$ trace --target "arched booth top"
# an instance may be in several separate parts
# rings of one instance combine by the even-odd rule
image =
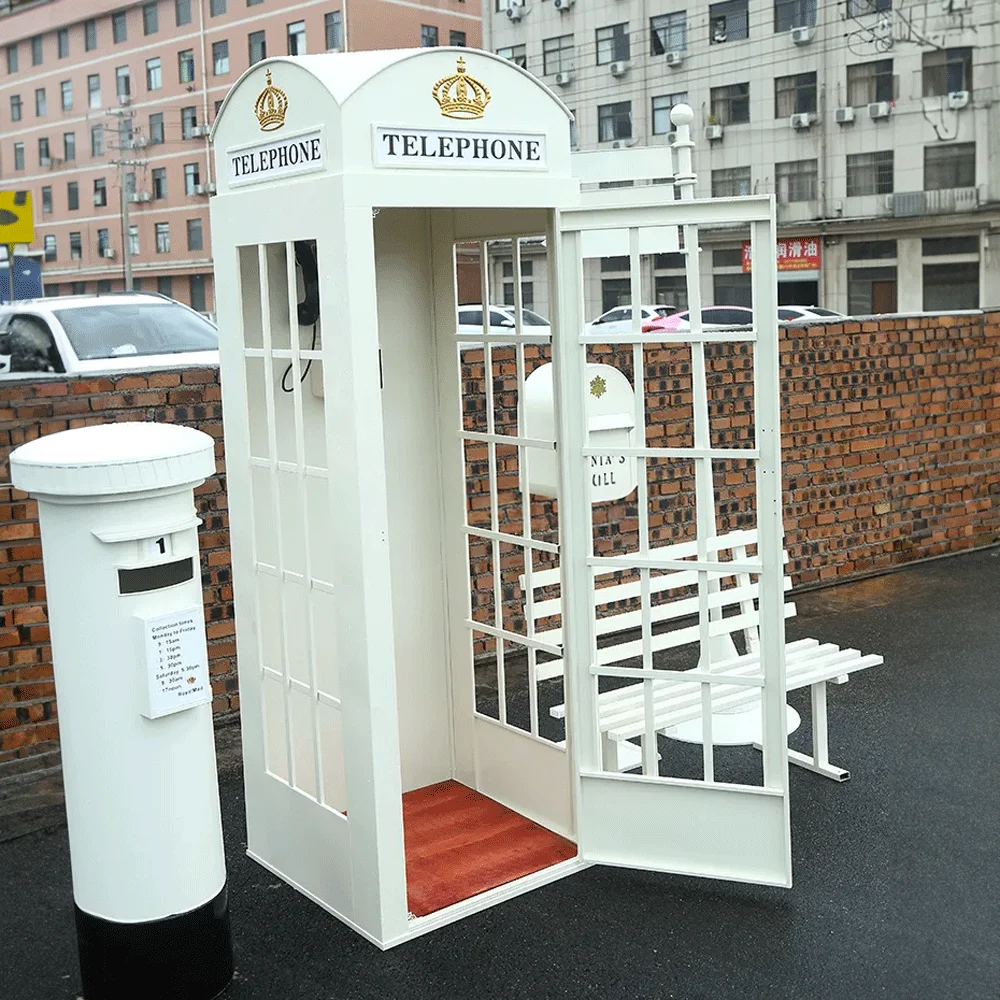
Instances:
[[[226,97],[212,132],[216,159],[218,192],[261,191],[274,182],[342,175],[347,203],[372,205],[568,207],[578,202],[579,186],[570,173],[569,110],[545,85],[509,61],[486,51],[459,48],[440,48],[314,55],[260,61],[243,74]]]

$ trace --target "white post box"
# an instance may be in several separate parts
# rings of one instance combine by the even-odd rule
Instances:
[[[133,995],[145,998],[208,998],[217,995],[232,978],[232,956],[207,657],[193,488],[215,472],[214,439],[191,428],[148,423],[124,423],[75,429],[43,437],[19,447],[10,455],[12,483],[38,500],[55,677],[83,990],[87,1000]]]

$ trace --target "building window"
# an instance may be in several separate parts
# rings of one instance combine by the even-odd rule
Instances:
[[[57,33],[57,51],[59,60],[69,56],[69,32],[68,28],[60,28]]]
[[[67,205],[69,210],[74,211],[79,209],[79,189],[78,182],[67,182]]]
[[[101,93],[100,78],[99,74],[88,75],[87,81],[88,85],[88,104],[91,109],[100,109],[101,105]]]
[[[155,223],[156,253],[170,253],[170,238],[169,223],[165,222]]]
[[[287,24],[287,47],[289,55],[302,55],[306,54],[306,32],[304,20]]]
[[[227,4],[226,0],[210,0],[210,16],[214,17],[224,15],[227,11]]]
[[[775,118],[785,118],[794,114],[815,113],[817,109],[817,74],[813,72],[775,78]]]
[[[52,214],[53,209],[52,194],[52,190],[51,186],[44,186],[41,188],[42,206],[42,210],[43,214]]]
[[[890,193],[894,191],[894,152],[889,150],[869,153],[853,154],[846,156],[846,192],[848,197]]]
[[[69,234],[70,252],[71,259],[78,260],[82,259],[82,234],[79,232],[72,232]]]
[[[543,40],[543,75],[549,75],[561,72],[571,72],[574,67],[574,57],[573,35],[569,34]]]
[[[940,144],[924,148],[924,190],[935,190],[974,186],[976,173],[975,164],[976,143],[961,143],[959,144]]]
[[[852,315],[867,315],[897,312],[897,268],[893,267],[874,267],[848,268],[848,312]]]
[[[131,256],[138,256],[140,253],[139,236],[138,225],[130,225],[128,234],[129,246],[129,252]]]
[[[865,242],[847,243],[847,261],[895,259],[897,255],[897,244],[895,240],[874,240]]]
[[[36,117],[42,117],[47,115],[47,100],[45,88],[37,88],[35,91],[35,109]]]
[[[127,41],[127,36],[126,11],[119,11],[112,14],[112,20],[113,42],[117,44]]]
[[[50,152],[49,141],[47,137],[41,137],[38,141],[39,164],[43,167],[51,166],[51,156]]]
[[[76,157],[75,140],[75,132],[69,132],[63,134],[64,146],[64,160],[68,162],[74,161]]]
[[[734,268],[741,269],[743,261],[741,248],[731,248],[712,250],[712,260],[713,268]]]
[[[12,122],[17,122],[22,120],[22,101],[20,95],[15,94],[10,96],[10,113]]]
[[[103,294],[109,294],[112,290],[112,283],[110,279],[99,279],[96,283],[96,291],[98,295]]]
[[[136,191],[136,180],[134,171],[129,171],[125,177],[125,189],[127,195],[133,195]]]
[[[342,16],[340,10],[325,14],[324,20],[326,51],[339,51],[343,48],[342,25]],[[463,35],[463,42],[460,44],[465,44]]]
[[[74,281],[70,283],[70,294],[75,295],[81,295],[86,293],[86,283],[83,281]],[[72,244],[71,246],[71,252],[72,250]]]
[[[44,293],[45,297],[58,297],[61,293],[61,287],[57,282],[52,284],[46,284],[44,287]]]
[[[212,48],[214,75],[224,75],[229,73],[230,68],[228,40],[223,40],[213,43]]]
[[[16,44],[6,46],[7,72],[12,75],[18,71],[18,49]]]
[[[456,47],[466,47],[467,43],[466,36],[466,32],[463,31],[449,30],[449,45]]]
[[[628,30],[628,22],[624,22],[596,29],[596,61],[597,65],[630,59],[630,48]]]
[[[185,184],[185,195],[194,195],[197,193],[195,188],[200,185],[200,172],[198,163],[190,163],[184,165]]]
[[[162,86],[162,72],[161,59],[157,57],[146,61],[146,72],[147,90],[151,91],[160,89]]]
[[[205,275],[201,274],[196,274],[189,277],[189,282],[190,304],[193,310],[204,313],[206,310],[206,282]]]
[[[164,141],[164,123],[163,112],[149,115],[149,140],[151,144],[162,144]]]
[[[160,276],[157,280],[157,289],[158,293],[172,299],[172,277],[168,276]]]
[[[742,273],[718,273],[713,275],[713,282],[714,304],[718,306],[732,305],[752,308],[752,298],[751,275]]]
[[[570,111],[571,117],[569,122],[570,142],[571,148],[577,148],[579,143],[579,137],[576,116],[576,110]]]
[[[521,285],[522,307],[529,308],[533,307],[533,261],[522,259],[520,267],[521,271]],[[505,261],[502,266],[504,305],[515,305],[514,297],[513,261]]]
[[[668,52],[675,51],[685,51],[687,47],[686,38],[686,11],[680,11],[650,18],[650,51],[652,55],[663,55]]]
[[[197,126],[197,108],[192,106],[181,109],[182,123],[182,139],[195,139],[194,130]]]
[[[93,202],[95,207],[103,207],[107,205],[107,193],[106,182],[104,178],[97,178],[94,182]]]
[[[262,4],[265,0],[246,0],[246,7]]]
[[[738,167],[713,170],[711,176],[711,188],[713,197],[732,197],[745,196],[751,194],[751,166]]]
[[[796,27],[809,26],[815,25],[817,17],[817,0],[774,0],[774,32],[788,31]]]
[[[192,16],[191,9],[191,0],[175,0],[175,22],[177,26],[181,26],[191,23]]]
[[[31,38],[30,45],[31,43],[32,61],[32,65],[41,65],[43,61],[43,40],[41,34]]]
[[[979,308],[979,262],[972,262],[929,264],[923,264],[923,310],[928,312]]]
[[[93,51],[97,46],[96,20],[89,19],[84,22],[85,48],[86,51]]]
[[[248,35],[249,60],[250,66],[266,58],[267,53],[266,48],[266,35],[265,31],[262,30],[253,32]]]
[[[225,100],[219,99],[214,102],[214,120],[217,120],[220,111]]]
[[[438,47],[438,27],[431,25],[421,25],[421,32],[420,43],[421,47]]]
[[[656,304],[669,306],[679,311],[688,308],[687,282],[685,275],[656,275],[654,279],[654,292]]]
[[[152,192],[154,200],[159,200],[167,197],[167,180],[165,168],[154,168],[152,171]]]
[[[102,228],[98,229],[97,238],[97,242],[98,252],[101,257],[104,257],[105,253],[110,247],[109,229]]]
[[[523,44],[506,47],[497,48],[497,54],[522,68],[526,68],[526,46]]]
[[[203,250],[203,228],[201,218],[193,218],[187,220],[187,246],[189,250]]]
[[[24,146],[23,142],[14,142],[14,170],[21,171],[25,169],[25,159]]]
[[[775,164],[775,186],[778,203],[789,203],[815,200],[817,196],[818,182],[818,159],[782,162]]]
[[[68,80],[60,83],[61,102],[62,110],[67,111],[72,109],[73,102],[72,89],[72,82]]]
[[[158,32],[158,0],[154,0],[144,4],[142,10],[144,33],[147,36]]]
[[[719,44],[737,40],[747,39],[749,35],[748,22],[748,0],[726,0],[726,2],[711,4],[709,10],[709,40],[711,44]]]
[[[847,0],[847,14],[851,17],[857,17],[882,12],[891,11],[893,0]]]
[[[967,48],[942,49],[924,53],[922,59],[922,76],[923,96],[941,96],[958,91],[972,91],[972,48]]]
[[[625,101],[598,106],[598,137],[600,142],[632,138],[631,101]]]
[[[727,125],[750,122],[749,82],[734,85],[712,88],[710,92],[710,100],[712,124]]]
[[[116,93],[119,101],[127,99],[130,95],[130,71],[128,66],[116,67],[115,73],[116,77]]]
[[[178,52],[178,62],[179,82],[183,84],[193,82],[195,75],[195,66],[193,50],[189,49]]]
[[[942,256],[964,254],[979,254],[979,239],[975,234],[966,236],[926,238],[922,239],[922,256]]]
[[[673,126],[669,117],[671,109],[677,104],[686,103],[687,99],[686,91],[673,94],[656,96],[652,98],[652,134],[657,135],[667,134],[673,131]]]
[[[848,105],[855,107],[860,107],[871,103],[894,100],[895,90],[893,71],[893,59],[888,59],[863,64],[849,65],[847,69],[847,89]]]
[[[631,282],[629,278],[607,278],[601,280],[602,306],[602,313],[623,306],[631,305]]]
[[[52,234],[48,234],[43,237],[44,259],[47,262],[55,262],[57,259],[57,243],[56,236]]]

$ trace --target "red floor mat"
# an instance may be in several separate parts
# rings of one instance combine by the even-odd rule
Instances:
[[[405,793],[403,799],[408,908],[415,916],[423,916],[465,899],[576,856],[577,848],[575,844],[457,782],[451,780]]]

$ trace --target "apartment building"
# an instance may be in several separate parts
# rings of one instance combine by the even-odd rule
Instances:
[[[580,149],[667,145],[672,141],[669,108],[684,101],[696,111],[698,197],[774,192],[778,205],[779,301],[783,304],[818,305],[854,314],[971,308],[1000,304],[1000,28],[995,0],[671,0],[486,0],[485,44],[553,86],[574,114],[570,140]],[[750,305],[742,232],[705,233],[701,261],[703,302]],[[646,300],[686,306],[681,255],[661,255],[647,261],[643,277]],[[625,262],[609,257],[587,271],[592,314],[627,302],[629,283]],[[547,303],[543,267],[525,258],[535,308]]]
[[[107,0],[0,0],[0,188],[32,191],[37,241],[27,251],[40,253],[46,295],[122,290],[124,286],[124,240],[129,248],[135,288],[165,293],[204,312],[214,312],[208,202],[214,190],[214,168],[207,136],[229,87],[247,67],[267,56],[446,44],[477,46],[481,43],[480,7],[464,0],[157,0],[128,4]],[[120,193],[124,183],[128,220],[124,223]]]

